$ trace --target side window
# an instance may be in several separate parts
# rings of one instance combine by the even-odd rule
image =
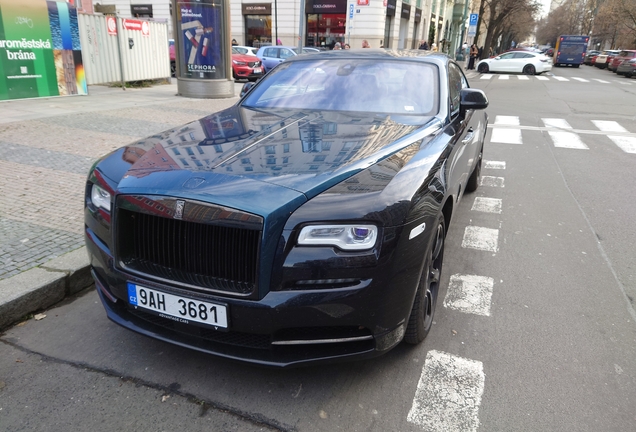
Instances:
[[[293,52],[290,50],[285,48],[280,50],[280,58],[285,59],[293,55]]]
[[[457,65],[450,63],[449,66],[449,74],[448,78],[449,82],[450,110],[451,118],[459,113],[461,96],[460,97],[460,93],[462,88],[467,88],[468,86],[467,82],[463,74]]]
[[[276,57],[276,52],[275,48],[268,48],[264,50],[263,56],[266,57]]]

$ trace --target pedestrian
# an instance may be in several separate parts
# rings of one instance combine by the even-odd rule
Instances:
[[[350,48],[350,45],[347,43],[344,44],[344,49],[347,50],[351,49]]]
[[[333,49],[336,50],[341,50],[342,48],[340,42],[336,42]]]
[[[437,52],[438,51],[436,43],[432,43],[431,48],[431,49],[433,52]]]
[[[478,50],[477,45],[473,43],[470,48],[470,57],[467,69],[471,70],[474,69],[475,63],[475,58],[476,60],[478,54]]]
[[[279,39],[278,38],[276,44],[278,45],[282,45],[282,41]]]
[[[425,40],[421,40],[420,43],[419,48],[417,49],[424,50],[428,50],[429,48],[427,42]]]
[[[383,40],[381,40],[380,44],[380,48],[384,48]]]
[[[366,39],[362,41],[362,48],[370,48],[370,46],[367,40]]]
[[[237,39],[232,39],[231,44],[233,46],[237,46],[238,44],[239,43],[235,40]]]

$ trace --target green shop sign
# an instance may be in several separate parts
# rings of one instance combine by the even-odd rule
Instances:
[[[0,100],[41,97],[88,94],[82,61],[76,8],[64,1],[24,0],[0,0]]]

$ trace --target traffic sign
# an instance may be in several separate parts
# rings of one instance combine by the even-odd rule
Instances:
[[[352,3],[350,4],[349,13],[349,18],[352,19],[354,15],[354,4]]]
[[[478,19],[479,14],[475,13],[471,13],[473,14],[470,14],[469,25],[477,25]]]

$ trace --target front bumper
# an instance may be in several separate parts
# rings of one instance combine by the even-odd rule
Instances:
[[[404,276],[393,281],[393,286],[388,286],[382,277],[362,280],[356,285],[338,289],[287,290],[271,291],[259,300],[252,300],[189,292],[177,287],[142,279],[115,268],[109,249],[87,228],[86,242],[96,286],[109,319],[126,328],[153,338],[222,357],[268,366],[285,367],[369,358],[381,355],[395,346],[402,340],[415,291],[418,274]],[[204,301],[223,303],[228,307],[229,327],[226,332],[179,323],[135,308],[126,302],[126,282],[132,282],[153,289]],[[390,274],[390,269],[380,266],[371,275]]]

